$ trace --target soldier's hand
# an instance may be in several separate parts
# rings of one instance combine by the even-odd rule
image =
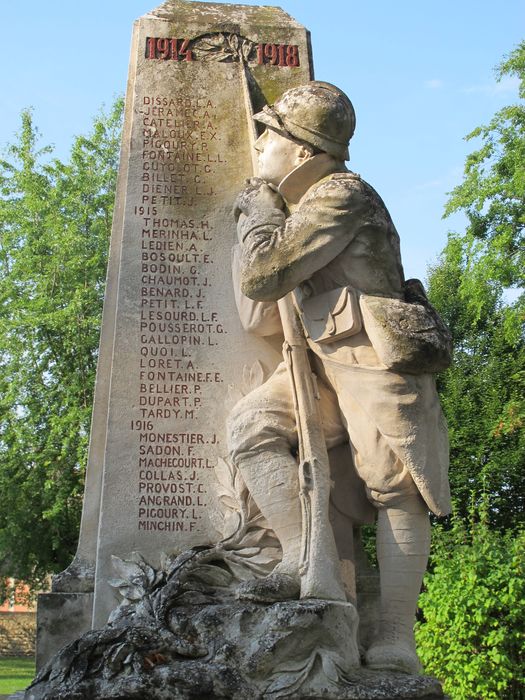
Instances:
[[[276,189],[271,185],[259,178],[251,178],[247,183],[245,188],[238,196],[234,206],[234,216],[237,221],[241,213],[248,215],[255,210],[262,211],[269,209],[284,209],[285,204],[283,199]]]

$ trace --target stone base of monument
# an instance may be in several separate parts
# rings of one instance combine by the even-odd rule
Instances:
[[[229,605],[189,607],[178,621],[182,632],[171,637],[148,626],[122,628],[117,626],[89,633],[62,651],[26,695],[26,700],[114,700],[124,698],[131,700],[170,700],[174,698],[308,698],[346,699],[443,698],[440,686],[434,679],[401,674],[373,672],[360,668],[355,643],[356,621],[353,607],[312,600],[263,605],[238,603]]]
[[[37,600],[36,663],[36,668],[38,672],[61,648],[92,628],[93,605],[94,599],[94,568],[77,555],[66,570],[52,576],[51,593],[39,594]]]
[[[55,654],[56,650],[73,641],[81,634],[91,628],[93,601],[93,593],[72,593],[52,592],[39,595],[37,608],[36,653],[36,666],[37,670],[43,667]]]
[[[111,581],[124,599],[104,628],[88,632],[61,650],[41,671],[26,692],[26,700],[171,700],[175,698],[229,698],[236,700],[251,698],[346,698],[350,699],[443,698],[439,683],[433,679],[392,673],[378,673],[361,668],[357,640],[358,617],[354,605],[321,600],[291,600],[269,604],[240,601],[235,598],[240,568],[231,566],[235,554],[223,544],[195,548],[167,562],[163,570],[154,570],[136,553],[130,561],[116,560],[115,567],[121,578]]]

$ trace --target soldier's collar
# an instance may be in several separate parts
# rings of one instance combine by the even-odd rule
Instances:
[[[283,179],[279,185],[278,190],[282,197],[290,204],[297,204],[310,187],[315,183],[333,172],[340,171],[342,168],[340,163],[327,153],[320,153],[308,159],[294,169]]]

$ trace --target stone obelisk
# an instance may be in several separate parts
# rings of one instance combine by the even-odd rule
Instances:
[[[285,90],[313,78],[309,32],[279,8],[170,0],[136,21],[133,31],[120,167],[109,264],[84,505],[78,552],[71,566],[54,579],[53,592],[42,597],[39,608],[39,665],[64,643],[91,626],[101,626],[118,601],[110,585],[112,555],[124,557],[137,550],[155,567],[162,555],[219,539],[214,523],[214,466],[225,453],[224,430],[228,394],[241,394],[256,360],[267,375],[280,359],[280,348],[242,331],[234,301],[230,269],[231,248],[235,241],[235,223],[231,213],[235,197],[253,170],[246,113],[247,85],[255,110],[273,101]]]

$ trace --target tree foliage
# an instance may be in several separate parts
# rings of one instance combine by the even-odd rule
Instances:
[[[465,517],[470,492],[486,489],[491,495],[491,520],[499,527],[510,527],[523,518],[525,497],[525,390],[525,296],[523,291],[525,268],[525,42],[522,42],[498,68],[498,79],[510,75],[518,75],[520,102],[499,111],[488,125],[475,129],[466,139],[479,139],[482,145],[467,157],[463,182],[451,192],[445,215],[460,211],[466,215],[468,224],[465,234],[452,234],[437,264],[429,272],[429,296],[451,328],[455,345],[455,364],[439,378],[441,398],[449,426],[451,445],[451,483],[460,513]]]
[[[77,538],[98,345],[99,329],[118,160],[123,103],[119,100],[109,113],[96,117],[90,135],[75,139],[68,163],[52,157],[52,148],[38,148],[38,134],[30,111],[24,111],[17,142],[8,147],[0,166],[0,557],[4,573],[36,583],[50,572],[66,567],[74,553]]]
[[[475,508],[471,508],[468,527],[458,516],[454,519],[452,529],[448,532],[438,526],[435,530],[432,557],[432,572],[425,577],[425,590],[418,601],[425,620],[416,627],[418,652],[427,673],[437,676],[444,682],[444,690],[455,700],[523,700],[525,696],[525,670],[523,664],[525,652],[525,531],[514,536],[510,531],[503,535],[489,526],[488,498],[482,497],[478,519]]]
[[[477,255],[476,265],[482,280],[491,279],[504,287],[524,287],[525,277],[525,102],[525,40],[509,56],[497,69],[498,81],[507,76],[518,77],[520,102],[504,108],[497,112],[489,124],[475,129],[467,136],[466,140],[481,139],[481,146],[467,157],[463,182],[453,190],[444,215],[463,210],[469,220],[468,233],[470,238],[478,243],[473,252]]]

